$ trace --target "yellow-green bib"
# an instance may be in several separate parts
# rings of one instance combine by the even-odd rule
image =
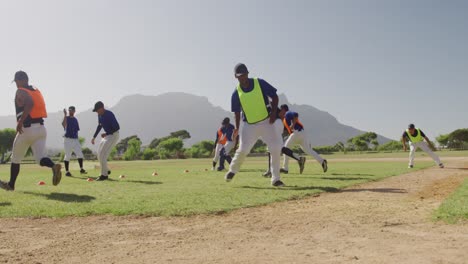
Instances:
[[[260,122],[268,118],[269,114],[264,100],[264,96],[257,78],[254,78],[254,86],[252,91],[248,92],[244,92],[239,84],[237,87],[237,91],[242,109],[248,124],[254,124]]]
[[[422,142],[424,139],[421,134],[421,133],[420,129],[416,129],[416,130],[418,133],[417,132],[417,136],[413,137],[409,131],[409,128],[408,130],[407,128],[406,133],[411,142],[415,143]]]

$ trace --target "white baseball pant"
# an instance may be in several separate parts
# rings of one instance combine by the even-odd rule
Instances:
[[[417,143],[409,142],[410,147],[409,160],[409,164],[410,166],[414,166],[415,153],[418,147],[428,154],[434,161],[437,165],[441,164],[440,158],[431,150],[427,142],[423,141],[419,142],[415,142]]]
[[[239,171],[242,164],[257,140],[260,138],[266,143],[271,154],[271,160],[272,184],[280,179],[280,167],[281,151],[283,143],[282,136],[283,124],[281,120],[277,119],[274,124],[270,124],[268,119],[255,124],[249,124],[243,121],[240,131],[240,144],[230,165],[229,172],[236,173]]]
[[[213,162],[214,162],[218,163],[220,158],[220,153],[222,149],[225,146],[219,143],[217,143],[215,150],[215,152]]]
[[[64,146],[65,152],[64,161],[70,161],[73,151],[78,159],[83,158],[83,154],[82,152],[81,145],[78,138],[69,138],[65,137],[64,140]]]
[[[46,157],[46,143],[47,133],[46,129],[44,125],[36,124],[31,124],[31,127],[23,128],[23,133],[21,134],[17,133],[13,145],[12,155],[11,159],[12,163],[20,164],[26,154],[27,150],[31,147],[34,156],[37,163],[39,163],[42,158]]]
[[[295,130],[288,138],[285,143],[285,147],[290,148],[298,143],[304,152],[312,156],[321,164],[323,163],[324,159],[317,153],[313,150],[307,138],[307,136],[304,130],[300,131]],[[283,167],[285,170],[289,170],[289,157],[285,154],[284,157]]]
[[[101,167],[101,175],[106,176],[108,176],[108,172],[109,170],[107,161],[112,149],[117,143],[119,139],[119,132],[116,132],[111,135],[108,135],[101,140],[98,150],[98,159],[100,163]]]

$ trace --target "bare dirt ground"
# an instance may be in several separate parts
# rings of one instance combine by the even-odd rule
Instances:
[[[338,193],[328,193],[300,200],[278,203],[262,207],[243,209],[222,215],[205,215],[183,218],[137,217],[116,217],[110,216],[55,219],[0,219],[0,263],[374,263],[468,263],[468,222],[452,225],[431,221],[431,214],[440,204],[468,175],[468,159],[445,159],[447,169],[434,168],[351,187]]]

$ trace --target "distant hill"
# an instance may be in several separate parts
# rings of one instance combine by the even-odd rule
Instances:
[[[183,129],[189,131],[192,138],[185,141],[186,147],[202,140],[214,140],[216,131],[224,117],[230,117],[234,122],[232,113],[210,103],[207,98],[190,94],[173,92],[155,96],[133,95],[124,97],[114,106],[110,108],[115,114],[121,126],[120,138],[136,134],[141,138],[144,144],[148,144],[153,138],[166,136],[171,132]],[[313,146],[326,145],[333,145],[340,141],[345,142],[349,138],[365,132],[355,128],[341,124],[330,114],[308,105],[301,105],[289,104],[285,96],[280,96],[280,104],[288,103],[291,110],[299,112],[301,121],[304,125]],[[63,137],[63,131],[61,124],[63,112],[50,112],[45,124],[48,130],[48,148],[62,148]],[[97,115],[89,109],[82,111],[78,110],[77,117],[80,123],[80,136],[85,137],[87,146],[91,146],[89,142],[97,125]],[[0,129],[15,127],[15,116],[2,116],[0,120]],[[388,138],[380,136],[377,140],[381,143],[388,142]]]

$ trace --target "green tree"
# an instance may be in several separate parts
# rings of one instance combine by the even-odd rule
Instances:
[[[183,147],[183,142],[181,139],[177,138],[169,138],[159,143],[157,150],[159,154],[162,159],[165,158],[174,157],[178,155],[182,151]]]
[[[141,145],[142,143],[140,139],[136,137],[134,137],[127,142],[127,148],[123,156],[124,159],[127,160],[134,160],[138,158],[140,151]]]
[[[403,148],[402,142],[401,141],[397,141],[393,140],[379,146],[378,149],[380,151],[401,151]]]
[[[81,147],[83,147],[84,144],[86,139],[83,137],[79,137],[78,139]]]
[[[205,158],[210,157],[215,145],[214,141],[205,140],[195,144],[190,148],[185,151],[186,156],[193,158]]]
[[[141,142],[137,135],[133,135],[128,137],[127,137],[121,140],[116,146],[116,148],[119,154],[124,153],[125,153],[128,147],[128,144],[130,140],[135,139],[139,140]]]
[[[189,132],[185,130],[180,130],[178,131],[177,131],[170,133],[170,137],[178,138],[182,140],[186,139],[190,139],[191,137]]]
[[[443,134],[441,135],[440,135],[436,137],[436,141],[438,142],[440,146],[445,147],[447,147],[449,143],[450,138],[450,134]]]
[[[145,160],[151,160],[155,158],[158,152],[157,151],[157,150],[147,147],[147,149],[146,147],[142,154],[142,159]]]
[[[14,129],[6,128],[7,129],[0,130],[0,148],[1,156],[0,163],[2,164],[6,163],[9,159],[9,157],[5,158],[6,154],[12,150],[13,143],[16,135],[16,131]]]

